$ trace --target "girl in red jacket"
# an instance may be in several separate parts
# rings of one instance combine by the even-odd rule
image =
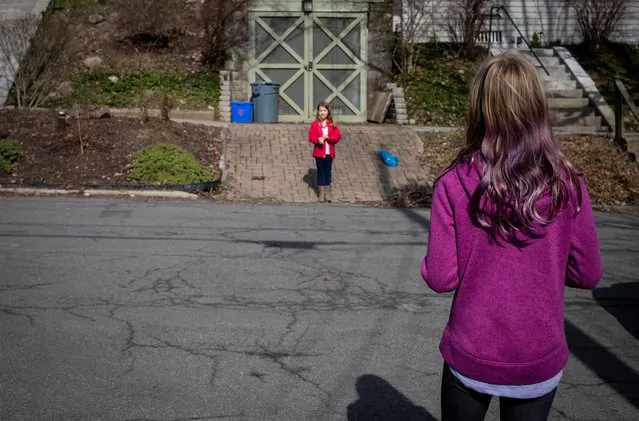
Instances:
[[[335,145],[339,142],[341,137],[339,129],[333,120],[329,104],[325,101],[321,101],[316,108],[316,120],[311,123],[309,130],[309,141],[314,145],[313,152],[313,156],[316,160],[317,172],[317,183],[320,189],[319,200],[323,202],[332,201],[331,190],[332,174],[332,162],[335,157]]]

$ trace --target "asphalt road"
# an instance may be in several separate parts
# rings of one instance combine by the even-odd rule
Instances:
[[[210,203],[156,202],[91,199],[2,197],[0,205],[0,420],[377,420],[398,421],[439,419],[439,386],[442,364],[437,348],[452,296],[430,293],[418,273],[426,245],[429,213],[425,210],[397,210],[334,205],[284,206],[219,205]],[[566,330],[572,354],[551,414],[551,420],[639,420],[639,216],[597,215],[605,266],[605,279],[596,291],[566,291]],[[497,419],[496,400],[486,419]]]

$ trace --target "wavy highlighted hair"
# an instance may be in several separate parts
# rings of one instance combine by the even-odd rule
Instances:
[[[501,236],[511,240],[521,239],[520,234],[530,237],[535,237],[539,230],[552,222],[569,201],[576,199],[576,213],[581,209],[581,191],[578,179],[579,173],[560,151],[549,121],[548,104],[542,82],[537,70],[531,62],[516,53],[506,53],[485,60],[478,69],[470,90],[466,147],[458,155],[450,167],[462,162],[479,163],[483,169],[483,175],[470,201],[470,213],[475,222],[488,231],[492,239]],[[540,206],[539,199],[550,195],[549,206]]]

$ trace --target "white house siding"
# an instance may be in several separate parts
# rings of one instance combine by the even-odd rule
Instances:
[[[504,5],[512,19],[523,35],[530,41],[534,32],[543,32],[543,42],[559,42],[564,45],[581,42],[581,35],[576,21],[574,8],[570,6],[571,0],[504,0],[489,2],[493,6]],[[404,7],[403,19],[395,15],[395,23],[397,27],[402,21],[406,24],[416,16],[420,16],[425,26],[418,31],[417,40],[422,43],[434,39],[433,33],[437,40],[444,42],[451,41],[451,37],[447,28],[448,12],[458,0],[403,0]],[[611,39],[627,43],[639,44],[639,0],[627,0],[627,10]],[[502,46],[515,46],[519,35],[515,27],[502,11],[500,19],[493,19],[493,31],[497,30],[502,32]],[[483,30],[488,31],[489,23],[487,18]],[[400,5],[396,10],[402,10]],[[402,0],[395,0],[399,4]],[[410,4],[414,6],[411,11]]]

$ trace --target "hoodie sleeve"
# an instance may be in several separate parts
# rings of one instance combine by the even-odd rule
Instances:
[[[457,250],[453,209],[446,190],[444,179],[440,179],[435,186],[431,208],[429,233],[427,253],[422,263],[421,270],[422,277],[430,288],[439,293],[454,291],[459,286]]]
[[[594,216],[588,193],[582,178],[579,178],[582,195],[582,204],[580,212],[574,217],[571,237],[570,248],[568,259],[565,284],[570,287],[586,289],[594,289],[602,278],[603,272],[599,243],[596,231]]]

